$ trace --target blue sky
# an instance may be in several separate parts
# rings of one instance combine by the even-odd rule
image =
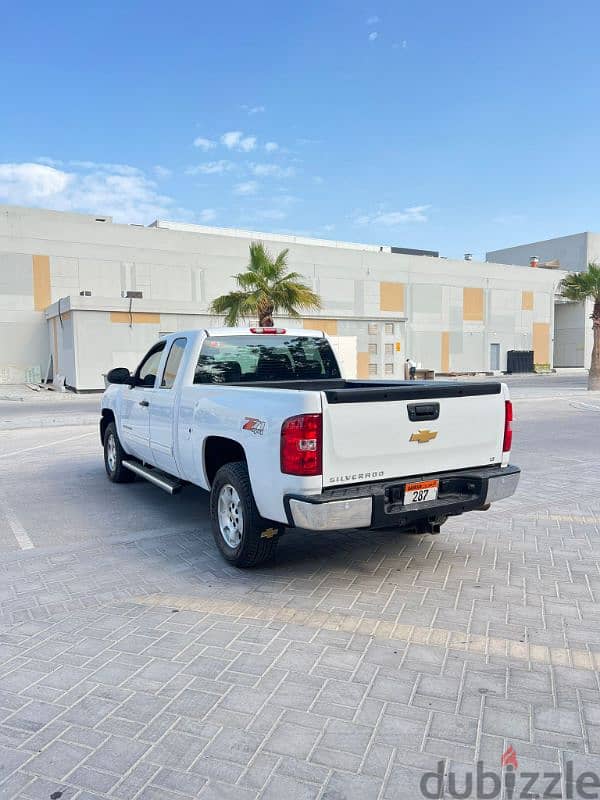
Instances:
[[[600,44],[600,8],[596,2],[406,2],[206,3],[106,2],[40,4],[26,1],[3,6],[1,31],[0,202],[111,214],[119,221],[147,224],[157,218],[439,250],[443,255],[460,257],[467,250],[479,257],[488,249],[600,227]]]

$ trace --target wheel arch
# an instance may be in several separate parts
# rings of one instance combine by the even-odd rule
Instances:
[[[100,426],[100,435],[101,443],[104,444],[104,437],[106,429],[111,422],[116,423],[115,417],[113,411],[110,409],[102,409],[101,415]]]
[[[246,453],[242,445],[237,441],[228,437],[216,436],[209,436],[205,439],[203,451],[203,466],[206,479],[208,486],[212,486],[214,478],[218,470],[227,463],[238,462],[242,461],[247,463],[247,458]]]

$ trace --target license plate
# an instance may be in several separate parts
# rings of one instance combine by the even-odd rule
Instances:
[[[409,483],[405,485],[404,500],[404,506],[412,505],[431,501],[437,499],[438,494],[439,480],[430,480],[426,481]]]

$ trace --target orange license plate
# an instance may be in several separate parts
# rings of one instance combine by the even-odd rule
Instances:
[[[404,506],[428,502],[437,499],[439,486],[439,480],[429,480],[427,481],[409,483],[405,485],[404,502]]]

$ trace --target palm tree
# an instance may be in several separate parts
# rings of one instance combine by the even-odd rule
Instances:
[[[594,261],[588,264],[588,272],[574,273],[570,274],[562,280],[560,287],[562,296],[569,300],[579,302],[585,302],[588,298],[593,300],[593,310],[591,315],[593,331],[593,347],[589,372],[588,385],[588,390],[600,390],[600,265]]]
[[[280,311],[291,317],[300,317],[299,309],[319,309],[321,305],[320,297],[301,280],[302,276],[296,272],[287,272],[287,263],[288,249],[282,250],[274,260],[263,244],[259,242],[250,243],[250,259],[247,271],[233,276],[239,288],[214,299],[210,307],[210,313],[225,314],[225,324],[233,327],[243,318],[257,315],[259,327],[273,327],[273,314]]]

